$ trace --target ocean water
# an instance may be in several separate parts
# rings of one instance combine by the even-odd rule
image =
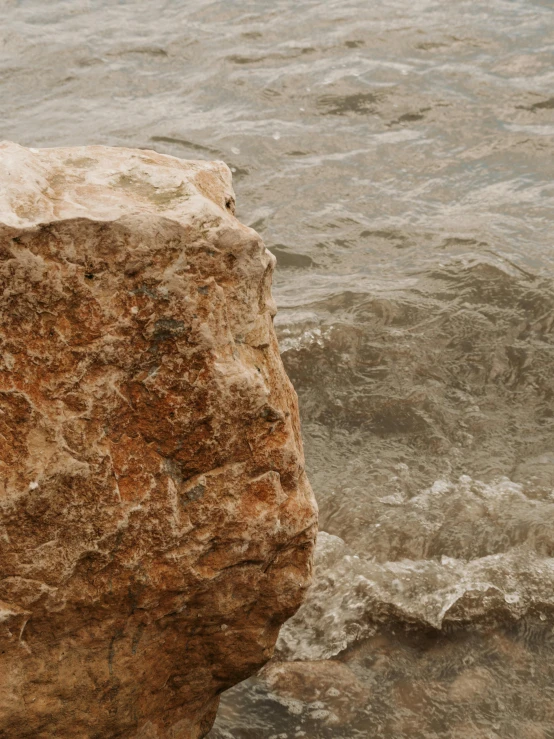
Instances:
[[[278,261],[273,290],[279,307],[276,324],[285,365],[299,394],[308,470],[321,508],[321,527],[314,584],[298,614],[282,630],[275,660],[258,675],[224,694],[211,739],[257,739],[382,737],[388,739],[554,739],[554,240],[554,6],[551,0],[328,0],[257,0],[73,1],[0,0],[0,137],[36,147],[95,143],[149,148],[184,158],[223,159],[234,173],[238,218],[257,229]]]

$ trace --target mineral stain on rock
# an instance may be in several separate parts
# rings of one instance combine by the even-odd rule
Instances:
[[[222,162],[185,161],[148,151],[99,147],[33,150],[3,142],[0,155],[0,738],[110,739],[200,739],[211,729],[221,692],[254,672],[271,657],[281,623],[295,612],[310,581],[317,509],[305,474],[296,396],[282,366],[273,327],[274,304],[269,290],[274,261],[255,232],[236,221],[230,172]]]

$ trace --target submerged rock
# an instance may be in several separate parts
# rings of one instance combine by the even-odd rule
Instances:
[[[295,612],[309,583],[316,518],[314,499],[305,475],[296,398],[282,366],[272,324],[275,309],[269,292],[274,261],[255,232],[236,221],[230,173],[223,163],[187,162],[148,151],[96,147],[32,150],[4,142],[0,152],[0,737],[73,739],[123,737],[142,739],[198,739],[210,730],[221,691],[253,673],[270,658],[281,623]]]
[[[358,711],[363,709],[370,699],[370,690],[359,681],[352,671],[344,664],[333,660],[325,661],[315,661],[271,662],[260,672],[259,677],[269,688],[279,701],[284,703],[292,713],[305,713],[311,718],[332,726],[347,725],[354,717]]]

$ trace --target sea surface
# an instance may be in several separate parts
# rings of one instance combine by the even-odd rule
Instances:
[[[259,675],[224,694],[212,739],[445,739],[554,739],[554,119],[554,4],[552,0],[245,0],[109,0],[0,0],[0,137],[33,147],[102,144],[151,148],[177,157],[226,160],[234,174],[239,219],[258,230],[279,262],[273,288],[279,308],[276,323],[284,362],[299,395],[308,469],[322,512],[314,584],[303,607],[281,632],[276,660]]]

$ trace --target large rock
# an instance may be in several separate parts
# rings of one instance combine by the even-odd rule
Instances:
[[[108,739],[112,737],[195,739],[208,733],[221,691],[252,673],[271,656],[280,624],[295,611],[309,582],[316,520],[314,499],[304,472],[296,397],[281,364],[272,324],[274,309],[270,289],[274,261],[255,232],[236,221],[230,173],[224,163],[187,162],[148,151],[97,147],[31,150],[6,142],[0,145],[0,731],[1,739]]]

